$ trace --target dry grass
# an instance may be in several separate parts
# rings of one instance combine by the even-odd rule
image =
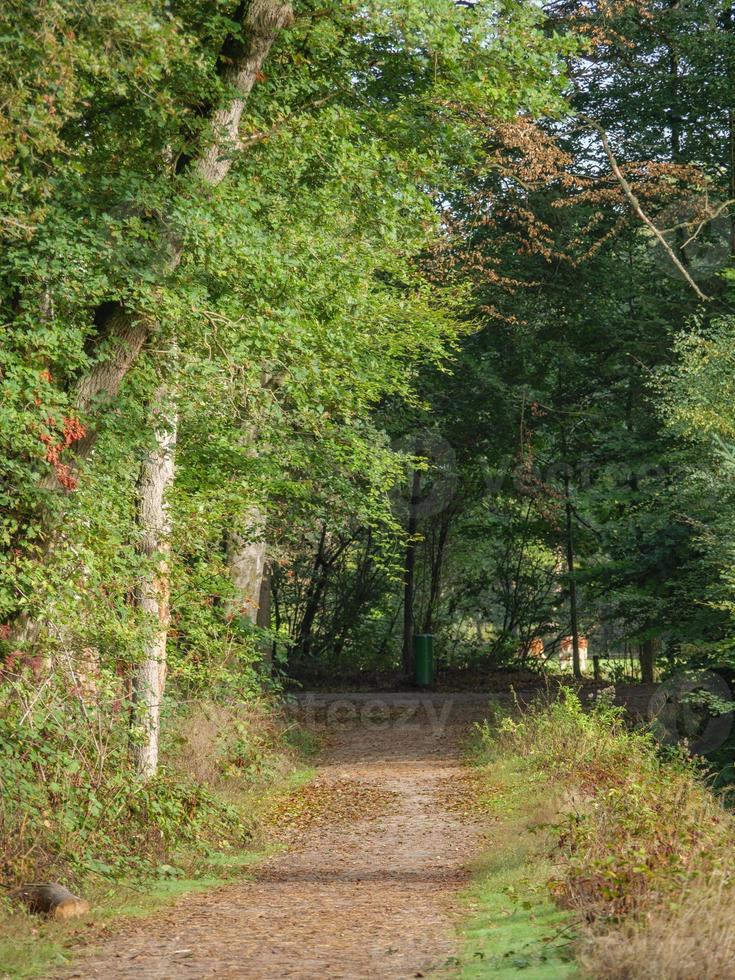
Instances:
[[[289,752],[283,736],[289,725],[268,706],[257,703],[226,705],[209,702],[197,702],[176,717],[165,753],[164,762],[179,774],[206,786],[224,796],[240,795],[243,782],[282,777],[293,768],[296,753]]]
[[[265,701],[222,705],[196,701],[169,711],[163,728],[162,765],[155,780],[138,781],[132,768],[127,713],[109,703],[92,713],[68,694],[64,685],[53,680],[37,689],[17,682],[0,684],[0,883],[10,886],[30,881],[59,880],[75,889],[84,889],[90,879],[118,880],[158,875],[161,867],[181,870],[183,860],[199,861],[212,846],[238,848],[251,844],[268,797],[283,787],[298,764],[297,731],[271,703]]]
[[[618,925],[602,932],[590,932],[581,952],[580,961],[586,971],[598,980],[733,980],[735,976],[735,909],[732,891],[696,885],[683,895],[679,908],[654,910],[641,922]]]

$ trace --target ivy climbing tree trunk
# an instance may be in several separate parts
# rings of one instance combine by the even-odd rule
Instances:
[[[225,42],[221,56],[222,76],[233,96],[211,115],[211,139],[201,153],[191,161],[188,169],[205,185],[215,188],[227,177],[237,153],[242,147],[238,133],[242,113],[273,44],[281,32],[294,22],[292,5],[282,0],[252,0],[244,5],[241,40],[232,38]],[[84,436],[68,449],[77,464],[91,455],[97,440],[96,413],[117,396],[122,383],[149,339],[158,329],[157,319],[149,314],[131,309],[116,300],[97,310],[94,317],[98,325],[97,350],[93,352],[94,364],[88,373],[79,380],[71,396],[71,403],[76,412],[85,417]],[[163,279],[179,267],[184,251],[179,234],[162,221],[160,228],[161,241],[166,255],[150,273]],[[12,643],[22,648],[34,646],[39,636],[39,625],[33,612],[25,611],[14,622],[11,632]],[[53,552],[58,512],[44,507],[33,519],[43,528],[45,554]],[[44,490],[68,493],[70,488],[60,481],[58,471],[53,467],[40,484]]]
[[[155,447],[142,463],[137,488],[137,519],[140,532],[139,551],[147,566],[136,591],[136,605],[150,620],[150,630],[146,639],[143,655],[133,677],[133,715],[136,731],[133,745],[137,774],[145,780],[156,774],[159,751],[160,715],[165,685],[167,658],[167,642],[170,619],[170,587],[169,576],[171,527],[167,497],[173,484],[175,471],[175,453],[178,419],[168,386],[162,385],[155,393],[152,406],[155,426]]]
[[[211,119],[211,141],[189,166],[190,171],[204,184],[214,189],[226,178],[242,145],[238,133],[243,111],[272,46],[279,34],[293,23],[293,11],[290,3],[279,0],[250,0],[242,19],[242,40],[231,39],[225,43],[222,54],[222,78],[234,95],[226,104],[213,112]],[[136,360],[147,340],[157,329],[157,319],[116,302],[97,312],[103,353],[88,374],[80,380],[74,393],[73,404],[78,411],[86,413],[116,396],[124,378]],[[180,264],[184,250],[177,231],[162,223],[160,232],[167,256],[153,272],[162,278],[174,271]],[[76,458],[84,459],[92,452],[96,439],[95,427],[90,423],[84,438],[73,447]],[[53,472],[47,479],[47,487],[61,489]]]
[[[261,605],[266,602],[263,615],[268,617],[265,628],[270,628],[270,575],[267,571],[267,515],[262,505],[253,503],[248,507],[242,524],[245,530],[228,532],[226,554],[230,577],[234,590],[234,594],[227,607],[228,618],[245,617],[254,625],[261,626]],[[260,434],[258,426],[253,424],[245,427],[241,442],[248,456],[257,457]],[[273,377],[264,373],[261,380],[264,389],[272,388],[277,384]]]

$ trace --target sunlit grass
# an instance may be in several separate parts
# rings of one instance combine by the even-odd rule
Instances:
[[[260,794],[257,811],[260,840],[249,850],[212,850],[205,855],[198,854],[193,858],[185,853],[176,856],[176,866],[171,866],[171,876],[134,882],[103,882],[84,891],[93,909],[86,915],[69,922],[55,922],[33,916],[7,901],[0,908],[0,979],[5,980],[39,977],[68,966],[73,960],[73,950],[81,944],[93,943],[106,927],[121,919],[147,916],[189,894],[205,891],[225,884],[245,880],[251,876],[251,869],[264,859],[283,849],[283,844],[268,842],[266,827],[269,811],[282,798],[310,781],[314,775],[314,769],[302,767],[286,773],[266,792]]]
[[[548,793],[548,785],[534,778],[520,759],[494,761],[484,767],[489,791],[484,805],[492,817],[487,850],[477,867],[472,884],[464,897],[469,917],[462,931],[461,977],[471,980],[523,976],[535,980],[554,980],[578,976],[572,953],[573,921],[569,913],[559,910],[552,902],[547,883],[553,871],[548,855],[548,837],[543,826],[555,813],[554,798]]]

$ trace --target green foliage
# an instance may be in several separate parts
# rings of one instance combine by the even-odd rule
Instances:
[[[570,59],[572,115],[555,120],[516,117],[512,123],[478,112],[471,127],[484,143],[462,185],[446,184],[446,239],[429,253],[427,264],[436,280],[463,286],[477,330],[459,339],[451,366],[427,365],[418,378],[419,399],[391,401],[382,411],[396,442],[428,429],[451,449],[455,474],[451,504],[419,516],[414,622],[435,632],[444,663],[525,661],[532,643],[543,641],[542,665],[571,631],[571,584],[566,551],[571,536],[579,629],[616,675],[622,662],[653,646],[662,670],[672,671],[687,663],[732,663],[731,334],[731,218],[720,207],[731,194],[728,119],[735,35],[726,9],[718,15],[705,1],[678,6],[652,0],[627,4],[552,4],[550,12],[556,31],[580,42],[586,54]],[[644,208],[712,300],[704,307],[630,209],[592,131],[576,115],[590,116],[610,134],[614,152]],[[396,654],[401,635],[400,581],[387,579],[365,597],[366,615],[393,626],[386,646]],[[373,645],[375,663],[385,663],[386,628]],[[338,595],[347,590],[341,577],[332,583]],[[572,517],[568,534],[565,515],[567,497]],[[429,458],[429,474],[442,466]],[[704,200],[708,209],[691,219]],[[357,579],[365,564],[354,562]]]
[[[158,628],[134,600],[142,582],[161,572],[159,555],[142,555],[136,495],[140,465],[154,445],[151,396],[164,378],[180,418],[176,484],[166,501],[172,517],[170,691],[186,696],[255,699],[266,681],[260,668],[264,637],[227,611],[233,593],[224,541],[233,530],[248,535],[254,506],[268,514],[270,562],[287,564],[305,530],[327,515],[341,526],[359,526],[384,539],[397,533],[388,495],[401,462],[372,418],[376,406],[389,395],[412,401],[419,365],[441,362],[462,330],[463,291],[430,282],[418,256],[441,234],[437,195],[457,182],[479,148],[465,114],[480,105],[504,116],[529,107],[560,106],[561,74],[552,70],[565,44],[545,35],[539,11],[508,8],[498,31],[499,5],[475,11],[450,3],[295,4],[295,24],[278,39],[248,101],[241,129],[250,149],[235,158],[229,180],[213,192],[189,166],[211,139],[211,112],[232,98],[221,68],[242,39],[243,6],[234,0],[169,3],[10,0],[0,15],[0,395],[0,670],[8,694],[2,716],[3,839],[7,875],[36,877],[57,868],[112,877],[175,865],[174,850],[239,839],[250,824],[207,789],[208,781],[183,779],[167,768],[145,785],[130,770],[129,677]],[[119,397],[76,409],[77,386],[114,353],[105,315],[115,305],[158,322],[156,334],[124,378]],[[268,744],[235,724],[218,775],[267,771]],[[76,468],[73,453],[92,433],[98,438],[91,458]],[[91,696],[77,689],[91,671]],[[38,625],[24,638],[18,622]]]
[[[284,726],[268,714],[270,706],[253,704],[225,711],[217,706],[168,710],[164,762],[155,779],[142,783],[134,774],[124,718],[130,710],[121,694],[121,678],[96,678],[96,704],[90,694],[92,679],[79,676],[58,678],[37,692],[25,681],[3,682],[3,707],[0,719],[0,785],[3,789],[0,817],[3,845],[1,859],[6,880],[56,879],[77,882],[179,876],[199,866],[212,850],[236,852],[251,845],[258,819],[252,796],[278,786],[292,766],[295,752],[285,742]]]
[[[240,38],[237,3],[184,0],[160,11],[135,2],[91,7],[69,0],[44,5],[18,0],[5,12],[2,32],[22,43],[1,46],[2,158],[13,179],[4,184],[0,296],[7,311],[0,364],[1,503],[0,618],[10,624],[21,610],[42,623],[48,645],[103,645],[103,659],[135,661],[147,628],[129,607],[131,586],[145,570],[135,548],[134,494],[138,463],[152,443],[147,406],[159,376],[170,372],[159,352],[176,332],[178,367],[169,379],[180,416],[177,485],[170,501],[174,518],[175,621],[179,675],[202,684],[236,645],[234,660],[246,664],[256,644],[252,637],[232,637],[223,611],[229,595],[221,543],[229,530],[244,530],[254,503],[271,515],[273,560],[289,560],[291,542],[326,512],[339,523],[359,523],[380,537],[396,530],[387,493],[401,465],[371,416],[387,395],[411,402],[420,365],[441,363],[463,329],[464,290],[428,280],[417,259],[441,233],[438,204],[449,187],[458,187],[481,145],[467,117],[478,107],[504,118],[520,110],[560,110],[564,82],[556,60],[570,44],[546,34],[539,10],[488,3],[475,11],[452,3],[295,6],[295,25],[278,40],[246,108],[241,131],[257,136],[216,193],[199,185],[186,166],[208,139],[208,112],[228,97],[217,66],[220,50]],[[112,302],[159,319],[159,336],[126,377],[119,401],[80,414],[72,407],[77,381],[110,353],[101,323]],[[78,475],[69,468],[81,433],[92,428],[100,434],[93,460]],[[72,496],[47,491],[49,472],[61,479]],[[183,260],[172,270],[167,261],[180,245]],[[64,528],[49,547],[49,524]]]
[[[661,401],[661,414],[667,425],[685,445],[686,453],[676,496],[681,507],[688,513],[696,535],[699,557],[697,568],[700,581],[693,586],[707,628],[699,638],[700,642],[685,651],[695,663],[731,666],[733,662],[732,619],[735,608],[732,603],[732,558],[735,542],[732,537],[733,471],[731,456],[733,413],[729,397],[733,348],[732,318],[726,317],[696,325],[676,340],[677,364],[658,373],[654,384]]]
[[[642,916],[716,879],[722,887],[730,885],[729,860],[735,829],[732,818],[712,795],[699,768],[679,753],[663,757],[650,733],[627,731],[620,711],[602,700],[593,712],[584,712],[576,695],[566,690],[560,700],[536,707],[516,720],[507,719],[497,735],[486,730],[483,737],[492,755],[517,755],[532,778],[550,779],[559,793],[570,797],[569,811],[557,826],[560,870],[551,883],[558,903],[582,911],[589,921],[604,922],[626,916]]]
[[[2,753],[0,765],[0,782],[5,788],[2,811],[3,866],[7,877],[23,880],[37,876],[70,876],[78,881],[92,875],[110,878],[151,873],[178,849],[188,845],[201,849],[221,839],[241,843],[248,837],[237,810],[220,803],[204,786],[180,781],[164,770],[155,780],[144,785],[131,778],[128,747],[114,710],[91,718],[82,701],[69,697],[63,704],[49,692],[25,700],[16,687],[16,697],[6,697],[2,720]]]
[[[570,632],[572,583],[577,591],[579,626],[597,652],[613,656],[654,645],[671,671],[686,662],[732,662],[733,457],[731,283],[680,238],[681,207],[728,196],[733,37],[730,20],[703,2],[539,6],[506,2],[295,3],[295,24],[278,38],[244,108],[243,146],[221,186],[205,187],[190,164],[213,139],[211,112],[231,97],[221,67],[242,39],[241,3],[182,0],[169,4],[10,0],[0,16],[0,644],[5,673],[24,676],[6,707],[8,780],[20,782],[46,861],[69,861],[72,850],[114,870],[125,855],[103,820],[117,806],[138,830],[141,861],[153,862],[156,842],[231,830],[229,810],[165,773],[147,788],[129,780],[128,749],[127,681],[158,626],[135,602],[141,583],[160,570],[160,555],[142,556],[136,495],[140,465],[154,445],[152,395],[164,379],[179,417],[175,483],[166,501],[171,520],[169,682],[174,697],[254,700],[285,671],[364,678],[397,667],[402,636],[404,569],[415,558],[413,628],[435,633],[442,667],[526,665],[541,638],[547,659]],[[106,315],[114,303],[158,325],[113,399],[75,409],[77,385],[111,356]],[[233,587],[226,542],[264,534],[273,581],[273,622],[265,632],[232,615]],[[661,224],[713,299],[704,309],[632,215],[580,113],[592,116],[611,133],[614,149],[647,212]],[[94,660],[111,698],[90,708],[47,678],[37,651],[66,677]],[[227,772],[268,768],[251,733],[236,728],[222,763]],[[94,432],[95,450],[78,469],[73,452]],[[409,529],[413,473],[425,494]],[[69,837],[46,815],[54,805],[65,815]],[[262,669],[265,646],[276,653],[275,676]],[[716,221],[703,233],[717,254]],[[23,638],[20,615],[40,627]],[[43,695],[32,699],[34,668]]]

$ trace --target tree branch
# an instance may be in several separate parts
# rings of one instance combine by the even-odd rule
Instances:
[[[266,130],[250,134],[240,139],[238,145],[239,150],[245,150],[266,140],[275,134],[302,112],[311,109],[319,108],[331,101],[340,92],[336,89],[335,91],[323,97],[309,101],[292,112],[287,114],[281,118]]]
[[[190,169],[204,183],[212,187],[218,186],[231,170],[234,155],[240,150],[238,129],[242,113],[271,47],[281,32],[292,24],[294,19],[292,7],[288,0],[251,0],[242,23],[245,39],[238,57],[234,59],[225,77],[234,92],[228,102],[213,113],[211,121],[213,136],[212,141],[192,163]],[[129,310],[120,303],[114,303],[103,318],[102,334],[109,348],[105,355],[78,384],[72,398],[72,403],[79,412],[88,413],[101,398],[107,400],[115,397],[124,378],[136,360],[146,342],[158,327],[156,319],[149,314]],[[182,258],[183,247],[178,235],[164,224],[161,232],[168,250],[167,258],[158,271],[162,276],[176,270]],[[95,444],[96,434],[93,426],[89,426],[85,438],[74,445],[71,450],[78,461],[89,456]],[[61,489],[53,471],[43,482],[46,489]]]
[[[711,298],[701,290],[668,242],[663,234],[645,212],[631,185],[622,172],[611,146],[606,132],[596,121],[581,114],[580,119],[597,132],[612,170],[633,210],[640,219],[653,233],[662,247],[666,252],[674,265],[701,301],[708,302]]]

